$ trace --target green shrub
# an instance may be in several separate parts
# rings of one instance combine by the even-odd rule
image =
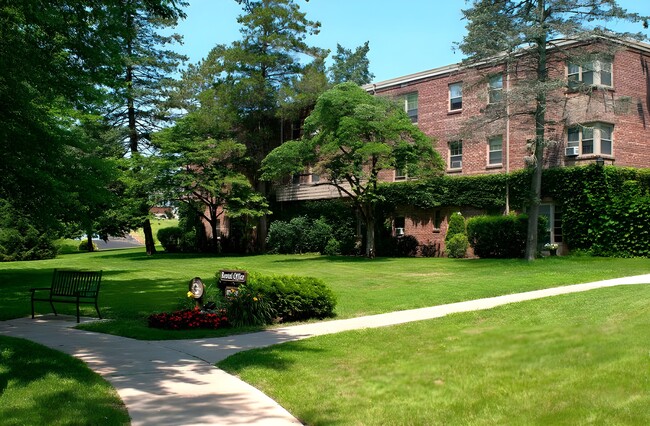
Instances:
[[[333,237],[331,237],[328,241],[323,252],[323,254],[330,256],[340,255],[341,253],[341,245],[339,241]]]
[[[56,257],[56,248],[53,242],[54,240],[50,234],[38,228],[38,224],[32,222],[31,218],[15,209],[6,201],[0,199],[0,261],[17,261],[47,259]]]
[[[184,235],[184,231],[179,227],[168,227],[159,229],[156,236],[158,240],[159,240],[165,251],[171,253],[180,252],[183,245]]]
[[[284,254],[292,254],[310,252],[315,252],[324,253],[327,245],[332,235],[332,227],[323,219],[312,220],[305,216],[294,217],[288,222],[278,220],[271,223],[267,239],[267,247],[270,252]]]
[[[260,326],[270,324],[276,315],[268,296],[248,285],[240,285],[237,292],[226,296],[226,316],[230,324],[236,327],[251,326]]]
[[[466,235],[466,224],[464,218],[460,212],[454,212],[450,217],[448,223],[448,227],[447,232],[445,238],[445,243],[446,243],[457,234],[461,234]]]
[[[86,239],[82,241],[79,243],[78,248],[79,251],[88,252],[88,240]],[[92,243],[93,251],[97,251],[98,249],[98,247],[94,242]]]
[[[336,303],[336,299],[332,291],[326,286],[324,282],[316,278],[300,276],[270,276],[253,273],[249,273],[247,286],[253,294],[260,295],[263,299],[268,301],[276,317],[281,321],[300,321],[315,318],[323,318],[332,316]],[[217,280],[221,276],[217,272]]]
[[[455,235],[446,243],[445,252],[448,257],[453,258],[465,258],[466,254],[469,244],[467,235],[460,233]]]
[[[510,215],[488,216],[486,215],[473,217],[469,219],[467,225],[469,242],[473,249],[476,256],[483,258],[520,258],[524,257],[527,237],[528,215]],[[538,227],[538,241],[542,241],[547,232],[547,221],[545,217],[540,217]]]
[[[413,257],[417,255],[419,242],[414,236],[410,235],[404,235],[404,236],[396,238],[396,256],[401,257]]]

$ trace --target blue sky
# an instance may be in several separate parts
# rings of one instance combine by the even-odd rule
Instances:
[[[298,0],[298,3],[309,19],[321,22],[321,33],[307,40],[310,45],[326,48],[335,54],[337,42],[348,49],[362,45],[366,41],[370,41],[370,70],[375,76],[375,81],[385,80],[462,61],[462,53],[453,51],[453,42],[460,42],[465,34],[465,21],[461,20],[461,9],[469,6],[464,0],[314,0],[307,2]],[[186,10],[187,18],[179,24],[175,31],[184,36],[184,45],[176,49],[189,57],[191,63],[195,63],[205,57],[215,44],[228,44],[240,38],[239,27],[235,18],[242,13],[240,6],[233,0],[189,0],[190,4]],[[619,4],[631,11],[650,16],[650,0],[619,0]],[[621,24],[610,27],[618,31],[630,30],[642,31],[650,37],[650,31],[644,30],[639,26],[632,29]]]

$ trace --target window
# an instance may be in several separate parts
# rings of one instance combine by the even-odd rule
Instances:
[[[608,155],[613,155],[613,142],[612,138],[613,130],[613,125],[602,123],[595,123],[583,126],[576,126],[568,128],[567,141],[567,152],[571,152],[575,149],[583,155],[595,154]]]
[[[449,96],[450,102],[449,107],[450,111],[461,110],[462,108],[462,83],[455,83],[449,85]]]
[[[320,180],[320,175],[318,174],[312,173],[311,176],[311,183],[314,184],[319,182]]]
[[[399,105],[403,106],[404,110],[410,118],[412,123],[417,123],[418,119],[418,93],[414,92],[403,95],[398,95],[395,99],[398,104]]]
[[[503,74],[498,74],[490,77],[489,82],[488,95],[489,93],[489,103],[491,104],[500,102],[502,100],[503,82]]]
[[[563,243],[562,226],[562,211],[561,206],[550,203],[542,203],[539,207],[539,215],[547,218],[547,230],[548,234],[539,242],[543,244],[548,243]]]
[[[402,236],[404,235],[405,221],[405,217],[395,217],[394,220],[395,236]]]
[[[436,210],[434,211],[433,220],[433,227],[434,231],[439,231],[442,221],[443,218],[441,210]]]
[[[569,87],[574,88],[578,87],[581,85],[591,85],[612,87],[612,65],[611,61],[601,60],[595,60],[595,61],[580,65],[581,64],[569,63],[567,67],[567,74]]]
[[[405,180],[409,177],[408,176],[406,168],[396,168],[395,171],[395,180]]]
[[[411,93],[406,95],[405,102],[405,109],[407,114],[410,118],[412,123],[418,123],[418,93]]]
[[[488,165],[498,165],[502,164],[502,136],[498,135],[488,139]]]
[[[462,168],[462,141],[454,141],[449,143],[449,161],[450,169],[458,169]]]

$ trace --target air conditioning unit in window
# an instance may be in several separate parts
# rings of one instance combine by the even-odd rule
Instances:
[[[578,156],[579,154],[579,147],[575,146],[571,147],[566,147],[565,154],[567,156]]]
[[[399,237],[400,236],[404,236],[404,228],[395,228],[395,235]]]

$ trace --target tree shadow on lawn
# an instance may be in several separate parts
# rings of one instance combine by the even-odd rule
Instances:
[[[306,257],[301,257],[301,255],[287,255],[292,257],[284,259],[279,259],[272,261],[275,263],[297,263],[309,261],[336,262],[334,263],[366,263],[368,264],[386,262],[395,260],[398,258],[382,257],[378,257],[371,259],[361,256],[335,256],[317,255]]]
[[[277,344],[270,347],[255,349],[237,353],[217,363],[217,367],[221,368],[230,373],[239,375],[244,369],[251,368],[256,369],[260,368],[274,371],[282,373],[295,364],[296,362],[283,354],[289,353],[293,354],[300,353],[323,353],[327,351],[322,348],[305,347],[301,342],[290,341],[281,343],[282,350],[277,348]]]

